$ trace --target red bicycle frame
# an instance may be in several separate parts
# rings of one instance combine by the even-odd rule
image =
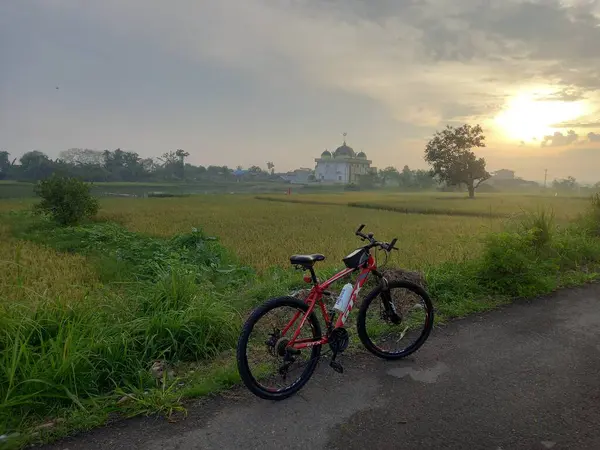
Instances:
[[[331,327],[331,318],[328,313],[323,300],[324,293],[330,285],[352,273],[358,269],[347,268],[322,283],[314,285],[305,301],[309,306],[308,310],[303,314],[299,327],[295,331],[287,346],[299,350],[305,348],[329,343],[327,335],[318,340],[310,339],[297,339],[306,321],[318,303],[324,319],[327,328]],[[369,273],[377,269],[375,258],[370,254],[367,263],[358,276],[352,291],[345,311],[338,316],[334,328],[342,327],[346,321],[354,305],[354,302],[358,293],[368,278]],[[292,319],[282,331],[282,337],[290,330],[302,313],[298,310]]]

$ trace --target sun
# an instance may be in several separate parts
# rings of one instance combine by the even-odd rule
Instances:
[[[501,112],[495,117],[494,122],[499,129],[511,140],[530,141],[543,139],[546,135],[553,134],[556,129],[553,125],[567,121],[571,121],[585,115],[587,109],[584,101],[575,101],[571,102],[548,100],[536,100],[533,94],[523,94],[513,98]]]

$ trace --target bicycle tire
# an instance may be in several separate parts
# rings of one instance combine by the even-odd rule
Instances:
[[[366,296],[361,305],[357,321],[357,329],[359,337],[364,347],[371,353],[380,358],[388,360],[396,360],[401,359],[417,351],[425,342],[429,336],[434,324],[434,308],[428,293],[419,285],[406,281],[398,280],[388,281],[389,289],[402,288],[406,289],[421,297],[423,300],[427,310],[427,323],[422,333],[414,343],[401,352],[395,353],[387,352],[376,346],[368,335],[366,328],[366,317],[367,311],[372,301],[378,297],[382,290],[382,286],[378,285]]]
[[[272,310],[279,307],[291,307],[300,309],[305,312],[309,309],[309,304],[292,297],[278,297],[268,301],[254,310],[246,321],[243,327],[238,341],[236,357],[239,375],[246,387],[255,395],[261,398],[269,400],[282,400],[287,398],[299,391],[309,380],[317,367],[321,351],[321,345],[316,345],[311,348],[311,357],[307,365],[298,381],[286,388],[278,391],[274,391],[263,388],[259,382],[254,378],[249,367],[246,349],[247,349],[248,340],[255,324],[267,313]],[[320,339],[322,335],[320,324],[313,310],[308,319],[312,326],[314,339]]]

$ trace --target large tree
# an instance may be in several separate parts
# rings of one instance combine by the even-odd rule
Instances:
[[[388,166],[379,172],[380,177],[384,185],[394,184],[396,186],[399,184],[400,174],[396,168],[392,166]]]
[[[20,159],[21,170],[21,174],[24,178],[32,180],[39,180],[48,177],[54,170],[54,163],[47,155],[42,152],[37,150],[33,150],[22,155]]]
[[[101,151],[88,149],[74,148],[69,149],[59,153],[59,159],[70,165],[96,165],[101,166],[104,162],[104,153]]]
[[[10,157],[10,153],[7,151],[0,151],[0,179],[3,179],[7,177],[9,171],[13,165],[15,161],[13,158],[12,163],[9,157]]]
[[[483,131],[479,124],[474,126],[465,124],[456,128],[449,125],[440,132],[436,132],[427,145],[425,151],[425,159],[432,167],[432,171],[436,177],[450,185],[466,185],[470,198],[474,198],[477,187],[491,176],[486,170],[486,163],[484,158],[477,158],[472,148],[485,147]]]
[[[577,180],[571,176],[569,176],[565,179],[561,179],[559,180],[555,179],[552,184],[553,188],[557,191],[568,192],[572,192],[576,191],[579,187]]]

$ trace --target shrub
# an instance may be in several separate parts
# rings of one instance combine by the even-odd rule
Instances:
[[[548,248],[551,243],[556,228],[555,224],[554,213],[545,209],[541,209],[535,212],[527,212],[522,216],[517,224],[517,229],[520,234],[528,235],[531,245],[536,252],[541,252]]]
[[[556,237],[553,247],[556,253],[556,256],[562,270],[582,270],[587,271],[588,267],[596,265],[600,262],[600,241],[587,233],[578,224],[574,224],[561,231]]]
[[[523,297],[549,292],[555,287],[556,279],[554,275],[559,271],[554,259],[539,254],[537,248],[538,236],[535,230],[526,233],[506,232],[491,235],[487,238],[479,274],[480,281],[495,294]]]
[[[99,202],[90,194],[90,186],[86,183],[75,178],[64,177],[54,174],[49,178],[38,182],[34,189],[35,194],[43,199],[35,207],[36,211],[45,213],[51,216],[53,220],[62,225],[73,225],[78,223],[84,219],[89,218],[95,215],[99,208]]]
[[[596,193],[590,197],[590,204],[585,214],[580,218],[579,223],[585,231],[595,237],[600,236],[600,193]]]

